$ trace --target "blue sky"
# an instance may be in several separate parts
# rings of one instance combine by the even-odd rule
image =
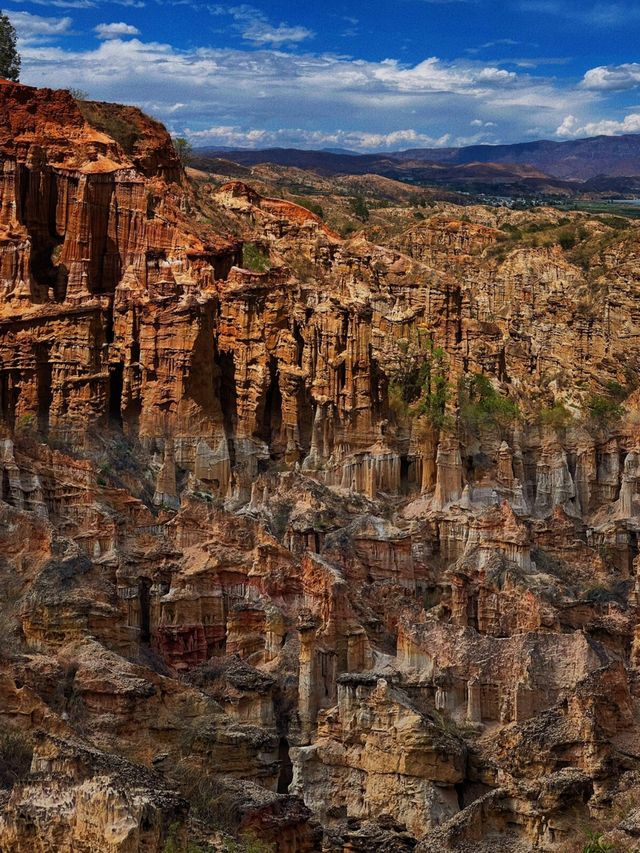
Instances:
[[[19,33],[25,84],[82,88],[92,98],[137,104],[167,124],[171,132],[187,135],[195,145],[341,147],[367,151],[547,138],[560,140],[601,133],[640,132],[640,3],[636,0],[513,0],[393,0],[325,0],[313,3],[255,0],[249,3],[148,0],[4,0],[3,7]]]

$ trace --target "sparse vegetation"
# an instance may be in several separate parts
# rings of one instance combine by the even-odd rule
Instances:
[[[174,148],[183,167],[185,167],[191,164],[193,160],[193,148],[187,139],[183,137],[174,137],[172,140]]]
[[[163,849],[163,853],[206,853],[205,848],[192,841],[187,840],[186,847],[178,840],[180,827],[178,823],[173,823],[169,828],[168,836]]]
[[[99,465],[97,471],[97,484],[103,486],[107,485],[108,479],[112,474],[112,470],[109,463],[106,462]]]
[[[123,149],[127,153],[132,153],[140,137],[140,131],[131,121],[127,121],[125,111],[115,105],[90,101],[81,100],[77,101],[79,109],[86,121],[98,130],[112,137]]]
[[[575,232],[570,230],[566,230],[559,233],[558,238],[558,242],[562,249],[566,251],[570,250],[575,246],[577,241],[577,237]]]
[[[342,224],[339,230],[342,237],[347,238],[358,230],[357,226],[352,222],[347,222]]]
[[[239,841],[231,840],[226,841],[225,846],[226,853],[275,853],[275,846],[257,838],[255,834],[251,832],[247,832],[242,834]]]
[[[18,782],[26,778],[30,769],[33,751],[31,745],[24,735],[18,732],[7,732],[0,735],[0,789],[10,789]]]
[[[549,407],[543,407],[539,413],[539,419],[541,424],[552,428],[557,431],[567,428],[573,419],[571,412],[566,407],[562,402],[555,402]]]
[[[399,421],[410,415],[424,415],[435,429],[443,428],[445,420],[446,405],[449,395],[447,356],[443,348],[436,346],[430,337],[419,334],[413,340],[403,339],[397,342],[395,351],[392,357],[392,366],[389,370],[389,407]]]
[[[240,822],[236,794],[221,787],[219,777],[215,770],[209,771],[186,762],[176,768],[176,779],[184,796],[189,800],[193,817],[210,829],[224,833],[230,836],[224,843],[228,853],[275,853],[275,847],[258,839],[251,831],[244,831],[237,835]],[[164,853],[173,853],[178,850],[176,838],[179,827],[174,825],[165,846]],[[192,843],[187,849],[187,853],[198,853],[202,849]]]
[[[25,413],[17,418],[15,425],[15,431],[18,436],[22,438],[34,437],[37,432],[37,417],[32,413]]]
[[[248,270],[255,272],[262,273],[267,272],[271,267],[268,251],[258,244],[249,242],[244,244],[243,251],[243,267]]]
[[[604,841],[603,840],[602,833],[586,830],[586,833],[588,840],[583,849],[582,853],[615,853],[615,846]]]
[[[602,427],[607,427],[620,420],[624,413],[624,409],[619,403],[607,396],[601,395],[592,395],[585,401],[585,408],[588,413],[590,420],[596,425]]]
[[[323,208],[319,203],[309,199],[296,197],[292,200],[300,206],[303,207],[322,219],[324,218],[324,212]]]
[[[421,196],[416,193],[412,193],[409,197],[408,204],[413,207],[426,207],[431,206],[432,202],[425,196]]]
[[[591,603],[602,603],[617,602],[623,606],[629,593],[628,584],[624,582],[617,582],[613,587],[608,587],[601,585],[596,585],[588,588],[584,593],[584,599]],[[611,566],[612,559],[606,561]]]
[[[584,408],[588,421],[597,428],[606,429],[620,421],[624,414],[623,403],[631,389],[626,388],[616,381],[609,381],[605,387],[604,393],[591,394],[585,399]]]
[[[191,805],[191,812],[195,818],[208,826],[227,832],[234,832],[239,822],[239,816],[236,812],[235,801],[232,795],[225,791],[220,789],[219,780],[214,772],[210,773],[189,763],[178,767],[176,771],[176,778],[183,794],[189,801]]]
[[[354,216],[363,222],[367,222],[370,217],[370,209],[362,196],[358,196],[350,199],[350,209]]]
[[[496,390],[487,376],[483,374],[475,374],[462,380],[459,389],[459,403],[460,425],[463,430],[473,435],[479,435],[483,428],[490,427],[497,428],[502,435],[508,429],[519,416],[519,409],[516,403]]]

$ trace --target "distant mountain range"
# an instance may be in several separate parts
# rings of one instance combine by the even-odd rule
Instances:
[[[525,164],[536,167],[549,176],[567,180],[587,180],[601,175],[614,176],[640,175],[640,135],[602,136],[559,142],[545,140],[509,145],[476,145],[462,148],[420,149],[408,150],[392,156],[404,160],[428,160],[432,162],[455,164],[484,163]]]
[[[603,136],[560,142],[546,140],[507,145],[477,145],[460,148],[424,148],[364,155],[338,149],[317,151],[286,148],[257,150],[218,148],[197,149],[196,156],[203,167],[209,158],[221,157],[246,166],[269,163],[312,170],[324,175],[336,175],[374,173],[419,184],[431,183],[482,189],[502,185],[510,191],[572,193],[576,191],[575,181],[580,183],[580,190],[597,192],[636,191],[633,187],[640,186],[640,135]],[[618,179],[636,177],[628,184]]]

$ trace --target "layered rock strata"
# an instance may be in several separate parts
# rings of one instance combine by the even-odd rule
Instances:
[[[0,743],[0,848],[14,851],[227,849],[232,837],[250,849],[252,835],[281,853],[359,850],[485,850],[542,851],[581,850],[582,826],[633,850],[638,808],[639,508],[637,230],[584,219],[585,245],[599,261],[587,269],[559,246],[506,240],[496,213],[479,207],[460,212],[448,205],[385,246],[341,238],[307,209],[235,182],[220,186],[190,184],[163,129],[135,109],[74,101],[69,94],[3,83],[0,89],[0,472],[0,717],[7,734]]]

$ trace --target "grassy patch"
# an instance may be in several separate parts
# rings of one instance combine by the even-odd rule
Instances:
[[[131,154],[140,138],[140,130],[123,116],[123,110],[114,105],[98,102],[80,100],[76,102],[85,120],[96,129],[112,137],[123,149],[126,153]]]
[[[573,419],[572,415],[562,402],[555,402],[552,406],[542,408],[539,413],[539,420],[542,425],[550,427],[557,431],[567,428]]]
[[[307,198],[293,197],[293,202],[304,208],[324,220],[324,211],[321,205],[317,202]]]
[[[255,243],[245,243],[243,249],[243,268],[254,272],[263,273],[271,269],[271,264],[268,251],[263,247]]]

